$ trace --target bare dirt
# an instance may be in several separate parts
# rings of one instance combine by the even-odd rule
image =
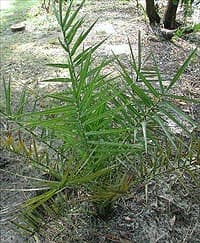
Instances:
[[[63,219],[59,222],[66,226],[65,230],[60,230],[52,225],[52,229],[50,228],[46,239],[29,239],[18,234],[9,222],[9,212],[28,197],[30,193],[2,190],[1,195],[2,222],[1,231],[1,242],[9,243],[18,242],[109,242],[165,243],[179,243],[183,242],[194,243],[200,242],[200,191],[186,176],[179,174],[161,178],[157,181],[152,181],[147,187],[133,188],[129,196],[116,204],[114,216],[106,222],[102,220],[80,214],[74,218],[74,227],[69,226],[68,219]],[[135,1],[103,0],[87,1],[81,12],[87,19],[85,26],[99,18],[98,22],[84,45],[98,42],[109,35],[109,37],[96,53],[101,57],[112,56],[112,51],[119,55],[126,61],[130,55],[127,41],[128,37],[137,56],[137,42],[138,31],[141,30],[144,53],[145,57],[152,51],[158,61],[158,64],[166,79],[170,79],[188,55],[199,43],[199,33],[192,34],[184,38],[177,38],[170,42],[154,35],[146,22],[146,18],[141,9],[137,10]],[[14,96],[17,100],[18,94],[24,85],[28,86],[30,94],[41,95],[44,91],[59,88],[52,84],[45,85],[39,81],[60,75],[60,71],[45,66],[46,63],[60,62],[64,61],[64,53],[59,44],[57,38],[60,34],[59,28],[53,16],[44,12],[36,6],[28,10],[29,14],[25,19],[26,27],[25,31],[12,33],[9,27],[1,31],[0,35],[1,41],[1,88],[3,76],[6,80],[10,78],[14,89]],[[22,188],[29,183],[26,178],[34,173],[28,163],[21,158],[0,149],[0,158],[2,189],[9,188]],[[191,65],[187,68],[176,87],[174,92],[197,98],[200,93],[199,79],[200,67],[200,54],[199,49],[196,56],[192,61]],[[199,106],[190,106],[182,104],[185,111],[192,113],[195,119],[199,119]],[[179,177],[187,181],[187,189],[180,185]],[[6,127],[2,118],[0,126],[3,135]],[[20,177],[7,172],[19,173],[25,177]],[[15,216],[15,211],[11,217]]]

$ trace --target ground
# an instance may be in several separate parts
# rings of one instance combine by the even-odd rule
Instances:
[[[118,202],[115,209],[114,216],[106,222],[102,220],[80,214],[74,216],[72,227],[66,219],[59,219],[58,224],[64,225],[66,230],[56,228],[53,222],[51,228],[47,230],[47,238],[38,242],[140,242],[157,242],[161,243],[168,242],[182,242],[195,243],[200,242],[200,192],[189,179],[180,173],[172,176],[165,176],[149,183],[146,187],[142,185],[140,188],[133,188],[128,197]],[[59,44],[57,38],[61,33],[53,15],[47,14],[33,1],[27,1],[25,8],[19,0],[15,2],[18,11],[14,8],[0,11],[2,24],[0,32],[1,46],[1,82],[10,78],[14,89],[14,96],[17,100],[18,94],[24,85],[28,86],[31,95],[41,95],[44,91],[60,88],[52,84],[44,85],[41,80],[57,76],[60,71],[47,67],[46,63],[60,62],[64,61],[64,53]],[[141,31],[144,56],[148,56],[152,50],[158,62],[159,66],[166,80],[169,80],[188,55],[199,43],[200,38],[198,33],[182,38],[176,38],[170,42],[154,35],[146,21],[146,17],[142,9],[137,10],[135,1],[105,0],[87,1],[81,12],[87,19],[85,26],[99,18],[97,23],[86,42],[86,46],[92,43],[96,43],[107,37],[109,37],[96,53],[101,57],[112,56],[112,51],[126,61],[130,55],[127,39],[128,37],[135,53],[137,56],[137,41],[138,31]],[[10,153],[0,150],[0,159],[2,188],[22,188],[27,181],[26,177],[15,176],[7,172],[18,173],[25,176],[29,176],[34,174],[28,163]],[[24,192],[8,191],[3,190],[1,194],[1,203],[2,213],[1,242],[37,242],[38,239],[32,240],[23,237],[16,232],[8,221],[9,217],[8,211],[14,210],[16,205],[24,200],[29,195]],[[197,98],[200,92],[199,79],[200,67],[199,63],[200,55],[199,51],[175,88],[175,93]],[[26,31],[13,33],[9,26],[19,21],[26,21]],[[183,110],[191,113],[195,119],[199,119],[199,106],[188,106],[181,103]],[[187,181],[187,188],[182,187],[177,179],[181,177]],[[3,119],[0,124],[2,132],[5,128]],[[15,217],[15,210],[11,215]],[[114,67],[109,67],[112,71]]]

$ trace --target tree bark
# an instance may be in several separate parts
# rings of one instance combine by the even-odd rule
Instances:
[[[179,1],[180,0],[168,0],[168,3],[167,8],[164,15],[164,21],[163,19],[164,28],[169,29],[175,29],[177,27],[176,24],[176,14]]]
[[[150,23],[151,24],[160,23],[160,17],[157,12],[155,7],[154,0],[146,0],[146,10]]]

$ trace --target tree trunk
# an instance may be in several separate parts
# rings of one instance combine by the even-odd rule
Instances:
[[[155,4],[154,5],[154,0],[146,0],[146,10],[150,23],[151,24],[160,23],[160,17],[156,11]]]
[[[180,0],[168,0],[168,3],[166,11],[164,15],[164,19],[163,24],[164,24],[164,28],[169,29],[175,29],[177,27],[176,24],[176,13],[179,1]]]

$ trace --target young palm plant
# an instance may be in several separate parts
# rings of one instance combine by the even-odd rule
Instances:
[[[18,111],[12,112],[10,84],[4,84],[6,106],[5,111],[1,110],[3,115],[17,124],[21,129],[25,129],[33,138],[33,151],[28,150],[22,142],[22,149],[36,167],[40,169],[41,173],[45,174],[45,178],[39,179],[39,188],[42,188],[41,192],[24,203],[20,210],[24,220],[27,224],[16,224],[31,233],[38,231],[43,222],[42,218],[48,214],[53,215],[62,214],[65,210],[63,205],[73,206],[72,197],[76,198],[78,202],[87,200],[93,203],[97,215],[106,220],[108,214],[112,212],[112,205],[118,198],[127,193],[131,185],[144,182],[166,171],[166,169],[172,170],[182,168],[184,164],[170,164],[173,158],[177,163],[181,161],[182,149],[177,149],[182,140],[178,141],[169,126],[169,120],[174,123],[191,137],[191,130],[196,127],[196,123],[172,102],[176,99],[197,102],[180,96],[172,95],[170,91],[196,52],[193,51],[171,80],[169,84],[165,85],[154,57],[153,60],[154,65],[153,70],[147,71],[144,67],[140,37],[139,32],[138,49],[138,59],[137,63],[130,44],[131,61],[132,70],[128,70],[116,55],[115,59],[120,71],[120,78],[105,74],[104,69],[112,60],[97,61],[95,57],[95,51],[103,42],[85,48],[84,43],[95,23],[84,31],[80,32],[85,19],[77,16],[83,5],[84,1],[74,10],[73,1],[69,1],[64,7],[64,0],[59,0],[58,6],[54,5],[54,12],[61,29],[63,36],[59,41],[66,54],[66,63],[59,63],[47,64],[50,66],[67,70],[68,76],[44,80],[44,82],[60,82],[64,87],[62,91],[48,94],[44,97],[49,102],[49,107],[40,111],[36,106],[32,112],[24,112],[24,104],[26,103],[25,92],[22,93]],[[41,143],[49,150],[42,156],[38,153],[36,140]],[[15,151],[15,147],[10,139],[9,148]],[[157,82],[153,84],[151,78],[153,72]],[[81,199],[76,195],[81,192]],[[52,156],[52,150],[57,157]]]
[[[142,151],[142,147],[140,143],[128,143],[124,141],[124,137],[129,133],[129,127],[121,129],[118,125],[113,123],[114,118],[124,106],[119,106],[113,109],[111,102],[119,93],[118,89],[115,89],[114,84],[115,79],[108,74],[103,74],[102,70],[110,61],[104,60],[94,65],[95,61],[94,52],[100,46],[102,42],[90,47],[84,48],[83,43],[93,27],[95,22],[86,30],[80,33],[80,28],[84,22],[84,18],[76,18],[84,2],[84,0],[75,11],[72,7],[73,1],[69,1],[64,14],[63,7],[63,1],[60,0],[58,7],[54,6],[54,11],[58,22],[61,27],[63,38],[58,40],[65,51],[67,63],[63,64],[49,64],[49,66],[66,69],[68,72],[68,77],[62,77],[46,80],[43,82],[61,82],[65,87],[64,91],[53,93],[46,95],[45,99],[56,99],[60,105],[51,107],[44,110],[25,113],[24,112],[12,114],[10,112],[10,96],[8,96],[9,90],[5,88],[6,97],[9,103],[7,107],[7,114],[21,126],[32,133],[49,147],[54,147],[59,157],[59,161],[47,159],[47,155],[41,162],[37,155],[37,149],[35,149],[35,155],[30,158],[34,164],[46,174],[48,180],[40,180],[46,190],[39,195],[32,198],[23,204],[22,211],[25,219],[31,219],[37,225],[35,214],[35,210],[49,208],[45,204],[49,204],[60,193],[68,194],[71,189],[81,187],[86,184],[86,190],[90,200],[98,207],[97,201],[103,201],[106,209],[108,204],[126,191],[129,188],[120,184],[130,183],[125,180],[118,181],[124,171],[120,169],[123,165],[118,163],[117,156],[128,153],[134,155],[137,151]],[[98,199],[93,199],[97,197],[95,191],[102,186],[105,182],[105,190],[100,194],[98,190]],[[113,187],[113,191],[111,194],[112,186],[116,181],[117,185]],[[121,192],[115,188],[122,187]],[[108,186],[109,190],[105,191]]]

